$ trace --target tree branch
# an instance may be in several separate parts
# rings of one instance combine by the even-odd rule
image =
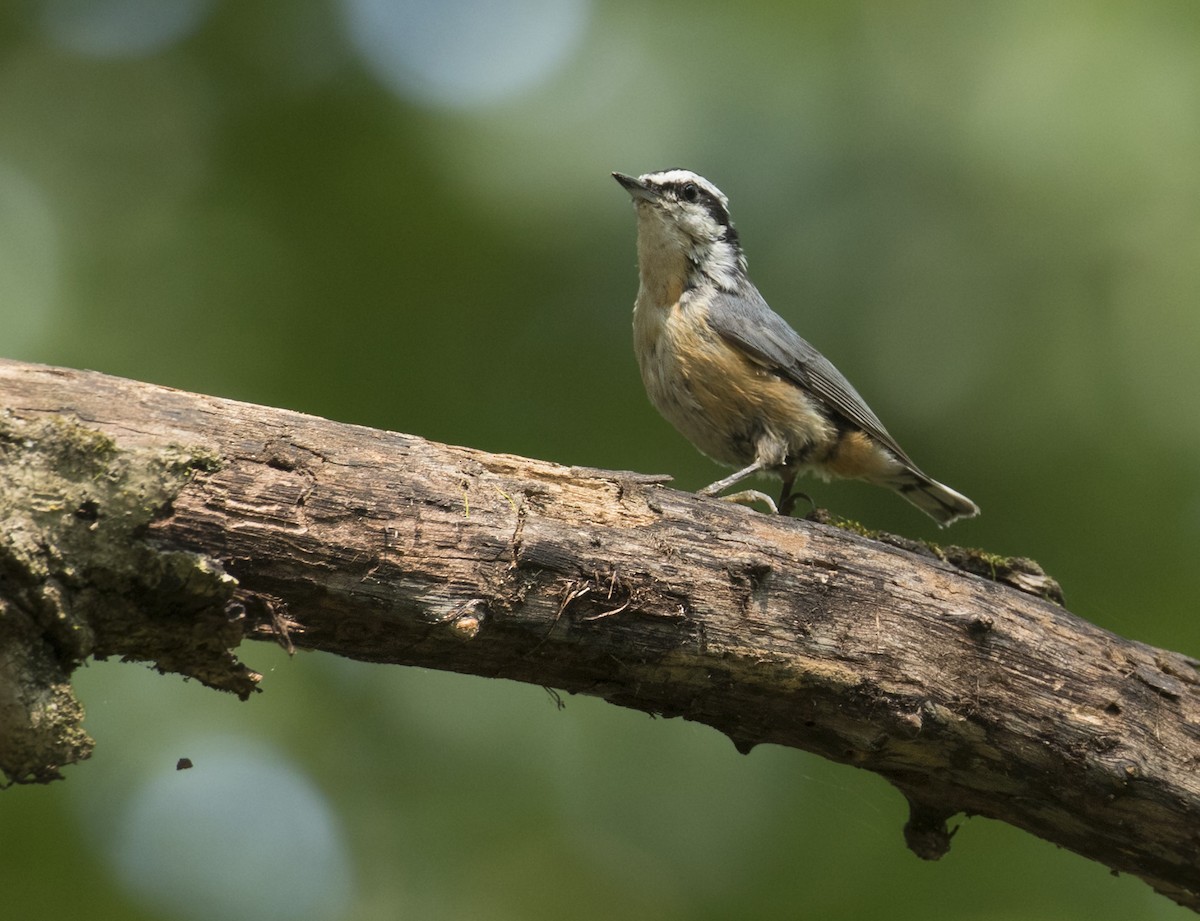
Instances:
[[[912,807],[905,840],[920,857],[937,858],[950,846],[946,820],[959,812],[997,818],[1145,881],[1184,906],[1200,908],[1200,662],[1113,635],[1032,594],[965,572],[949,563],[818,523],[776,518],[665,488],[657,477],[557,466],[79,371],[0,361],[0,517],[0,766],[14,780],[46,780],[90,750],[69,685],[70,672],[87,656],[139,659],[247,697],[259,679],[232,655],[243,635],[376,662],[417,665],[542,684],[716,727],[744,751],[763,741],[792,746],[879,773],[901,790]]]

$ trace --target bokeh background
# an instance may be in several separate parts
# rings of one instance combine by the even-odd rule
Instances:
[[[699,488],[719,473],[648,407],[631,353],[629,323],[636,282],[633,209],[608,174],[687,165],[729,193],[756,281],[772,305],[841,366],[919,463],[981,504],[983,517],[954,527],[950,539],[1041,560],[1079,614],[1124,635],[1197,655],[1200,524],[1200,6],[1175,2],[848,2],[561,0],[25,0],[0,6],[0,355],[106,372],[561,463],[674,473],[681,488]],[[253,643],[243,650],[266,690],[246,705],[136,665],[92,664],[77,682],[100,748],[62,784],[0,792],[3,916],[23,919],[612,919],[1169,919],[1191,917],[1142,885],[993,821],[966,819],[942,862],[925,865],[902,847],[903,800],[878,778],[795,751],[761,747],[745,758],[715,731],[570,696],[562,709],[543,688],[298,655]],[[813,486],[820,503],[876,527],[932,538],[937,529],[899,499],[863,485]]]

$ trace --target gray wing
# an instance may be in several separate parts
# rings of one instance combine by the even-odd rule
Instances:
[[[832,410],[879,441],[907,465],[917,469],[853,386],[820,352],[795,332],[766,302],[751,284],[736,293],[719,292],[709,306],[708,323],[721,337],[760,364],[791,380],[820,399]]]

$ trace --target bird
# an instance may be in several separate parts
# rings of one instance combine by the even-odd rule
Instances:
[[[615,172],[611,175],[630,194],[636,211],[639,284],[633,312],[634,349],[648,397],[659,413],[708,457],[737,471],[699,490],[699,494],[741,503],[761,502],[773,513],[790,514],[801,493],[793,491],[799,474],[858,479],[893,490],[943,526],[979,514],[979,507],[965,496],[928,476],[912,461],[841,372],[770,307],[748,276],[746,258],[730,215],[728,198],[713,183],[689,169],[673,168],[634,176]],[[753,488],[720,497],[721,492],[756,474],[774,474],[783,480],[779,501]]]

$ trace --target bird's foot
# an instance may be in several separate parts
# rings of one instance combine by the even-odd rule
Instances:
[[[759,490],[743,490],[733,494],[715,497],[722,501],[731,502],[742,505],[749,505],[753,503],[760,502],[768,507],[770,514],[780,514],[779,508],[771,497]],[[701,490],[699,495],[706,495],[705,491]]]
[[[786,516],[792,516],[797,500],[803,500],[809,504],[812,510],[816,508],[815,502],[808,494],[798,491],[792,491],[789,489],[782,494],[778,504],[779,514]]]

